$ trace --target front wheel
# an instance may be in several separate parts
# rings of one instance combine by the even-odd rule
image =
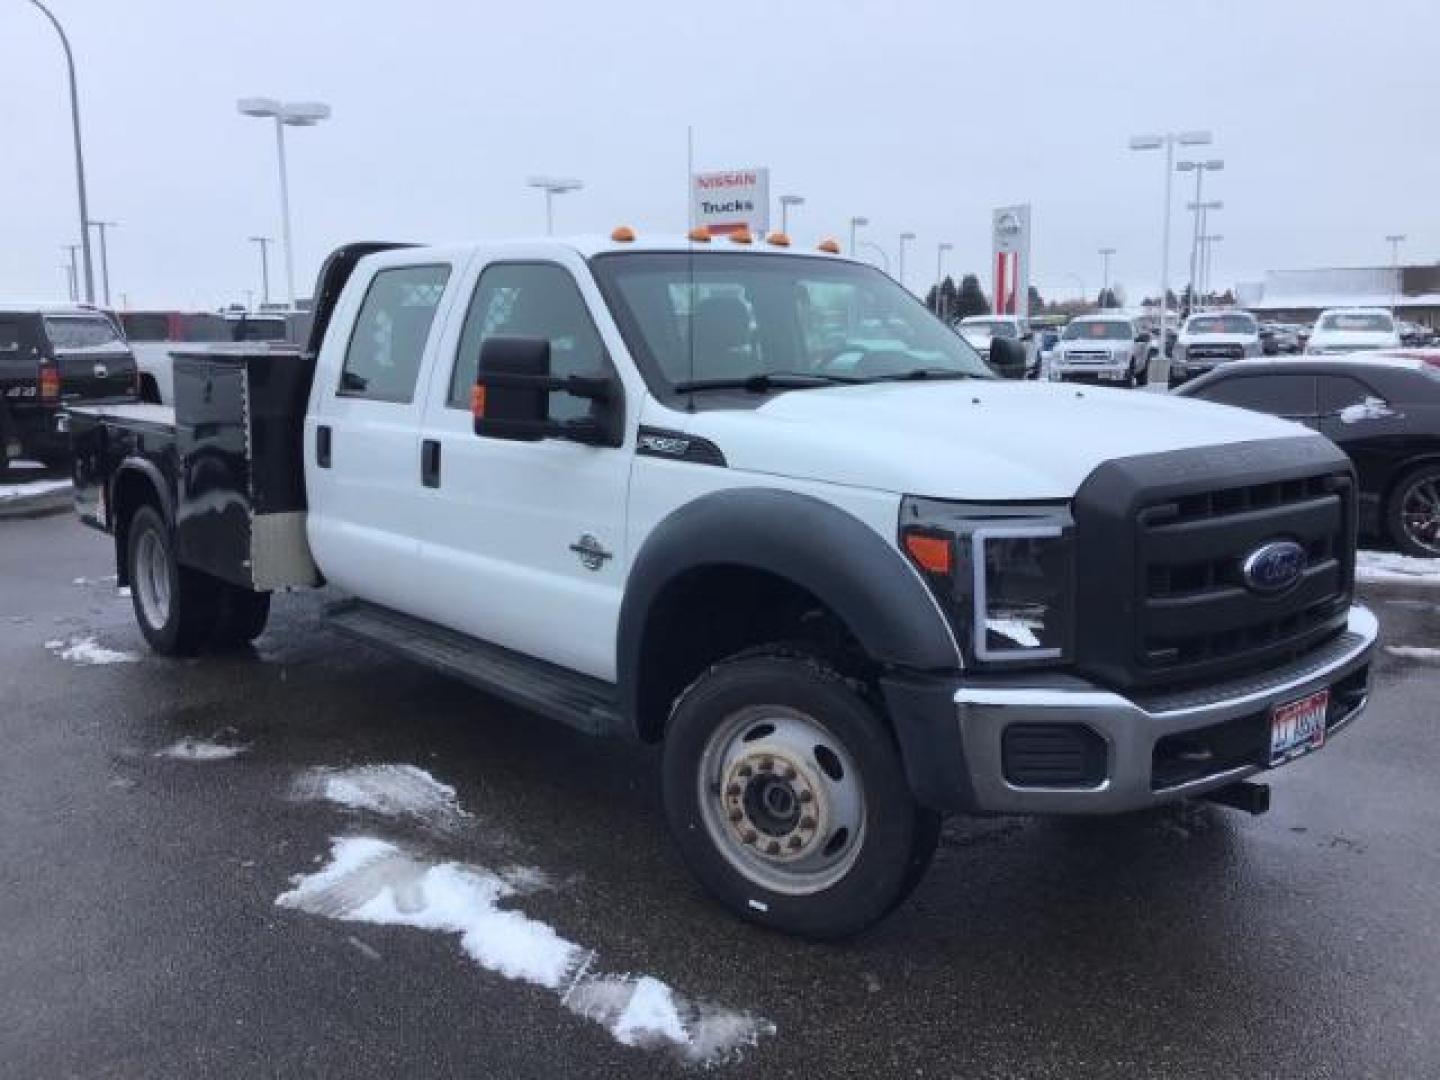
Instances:
[[[1387,510],[1387,522],[1392,540],[1402,552],[1410,555],[1429,558],[1440,557],[1440,465],[1433,464],[1420,467],[1402,477],[1392,493]]]
[[[894,909],[920,881],[938,842],[940,816],[915,804],[894,742],[883,721],[843,677],[814,657],[778,653],[744,655],[718,665],[688,689],[674,707],[665,743],[663,772],[667,818],[688,866],[705,887],[734,914],[779,931],[821,940],[859,933]]]

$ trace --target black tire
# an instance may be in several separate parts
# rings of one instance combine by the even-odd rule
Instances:
[[[271,593],[256,592],[227,584],[222,586],[219,593],[218,616],[212,638],[212,644],[222,648],[240,648],[248,645],[263,633],[269,617],[271,602]]]
[[[893,736],[880,716],[841,675],[814,657],[772,653],[747,653],[715,666],[681,695],[673,710],[664,745],[663,774],[667,820],[686,864],[703,886],[734,915],[778,931],[813,939],[838,939],[864,931],[899,905],[924,876],[938,843],[940,816],[913,801]],[[772,789],[792,790],[794,808],[814,807],[807,832],[806,817],[790,817],[791,827],[770,814]],[[834,794],[842,788],[862,793],[855,831],[832,827],[846,819]],[[808,880],[795,867],[828,857]],[[733,748],[737,756],[716,756],[716,746]],[[779,855],[781,843],[799,848],[794,854]],[[748,776],[744,784],[722,782]]]
[[[1404,474],[1394,486],[1386,507],[1386,525],[1391,538],[1398,549],[1405,554],[1426,558],[1440,557],[1440,462],[1420,466]],[[1421,515],[1428,504],[1428,516]]]
[[[152,505],[139,507],[130,521],[126,561],[133,607],[140,628],[151,648],[162,655],[185,656],[198,652],[210,638],[216,624],[220,583],[211,577],[177,563],[169,529],[161,515]],[[167,590],[162,603],[159,594],[161,584]],[[145,580],[146,575],[154,575],[158,585]]]

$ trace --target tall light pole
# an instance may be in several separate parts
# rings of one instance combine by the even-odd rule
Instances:
[[[108,268],[108,254],[106,230],[118,226],[118,222],[91,220],[90,225],[97,230],[99,238],[100,259],[102,274],[102,290],[104,306],[108,308],[111,304]]]
[[[328,105],[316,102],[301,102],[283,103],[274,99],[259,97],[242,99],[237,102],[238,111],[243,115],[260,118],[273,118],[275,125],[280,186],[282,228],[288,304],[291,310],[295,309],[294,263],[284,133],[285,127],[304,127],[313,126],[330,117],[332,111]]]
[[[1204,234],[1202,238],[1201,277],[1201,295],[1207,298],[1210,294],[1211,288],[1211,271],[1213,263],[1214,245],[1223,241],[1224,237],[1219,234]]]
[[[1204,231],[1202,190],[1204,173],[1212,171],[1218,171],[1224,168],[1224,160],[1216,159],[1179,161],[1176,165],[1176,171],[1195,174],[1196,184],[1194,204],[1195,214],[1190,273],[1191,309],[1196,307],[1199,267],[1199,257],[1200,237]]]
[[[805,201],[804,197],[794,194],[782,194],[779,198],[781,209],[781,232],[788,235],[788,212],[791,207],[798,207],[804,205]]]
[[[81,243],[86,303],[94,303],[94,279],[89,234],[89,223],[77,85],[72,52],[66,35],[59,21],[40,0],[29,0],[49,20],[59,36],[66,60],[71,107],[73,137],[76,167]]]
[[[274,242],[272,238],[261,236],[250,236],[249,241],[257,244],[259,248],[262,274],[262,307],[268,306],[270,298],[268,267],[268,245]]]
[[[76,252],[80,245],[70,244],[72,245],[62,245],[62,250],[67,251],[68,259],[66,264],[69,292],[69,297],[72,302],[79,302],[79,287],[76,257]]]
[[[1102,300],[1108,288],[1110,261],[1111,257],[1116,253],[1116,249],[1112,247],[1098,248],[1098,253],[1102,258],[1102,289],[1100,295]]]
[[[953,249],[953,242],[938,242],[937,248],[936,295],[936,312],[943,321],[947,315],[945,308],[944,296],[942,287],[944,278],[943,264],[945,254]]]
[[[880,257],[884,272],[888,275],[890,268],[888,253],[878,244],[868,241],[861,241],[859,245],[860,248],[872,250]]]
[[[905,285],[905,265],[906,243],[916,239],[916,233],[909,231],[899,233],[897,279],[903,288]]]
[[[856,254],[857,248],[857,233],[858,229],[869,225],[869,218],[862,216],[853,216],[850,220],[850,240],[848,252],[852,257]]]
[[[553,196],[583,189],[583,182],[577,179],[534,176],[527,178],[527,185],[545,191],[546,223],[546,235],[553,235]]]
[[[1159,335],[1161,346],[1161,357],[1165,356],[1164,346],[1167,326],[1169,281],[1170,232],[1172,201],[1172,185],[1174,169],[1174,147],[1178,144],[1184,146],[1208,145],[1214,140],[1208,129],[1131,137],[1129,144],[1130,150],[1143,151],[1165,149],[1165,187],[1163,215]]]
[[[1205,308],[1204,298],[1208,295],[1208,274],[1204,259],[1203,240],[1209,229],[1209,212],[1224,209],[1224,203],[1220,200],[1211,200],[1203,202],[1187,202],[1187,209],[1196,214],[1198,227],[1201,240],[1199,255],[1198,287],[1192,291],[1192,307]]]
[[[1389,234],[1385,238],[1392,248],[1392,317],[1397,316],[1398,302],[1400,292],[1399,253],[1399,247],[1408,237],[1404,234]]]

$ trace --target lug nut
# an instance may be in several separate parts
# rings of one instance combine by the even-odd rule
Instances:
[[[792,766],[786,765],[781,771],[782,778],[787,781],[792,781],[796,778],[797,774],[796,770]]]
[[[745,817],[741,810],[737,809],[731,811],[729,815],[729,820],[736,823],[740,822]]]
[[[759,763],[759,767],[761,771],[769,771],[774,768],[774,763],[772,759],[766,758]]]
[[[792,835],[788,841],[788,847],[792,849],[798,849],[802,843],[801,837]]]
[[[751,844],[755,842],[757,838],[757,833],[752,829],[746,829],[742,835],[743,842],[747,844]]]
[[[776,841],[772,840],[767,844],[766,851],[770,854],[778,854],[780,851],[780,844]]]
[[[732,797],[737,797],[741,794],[743,789],[739,783],[732,783],[727,786],[725,793],[726,795]]]
[[[807,789],[802,789],[798,794],[799,801],[806,804],[810,803],[814,797],[812,792]]]
[[[799,828],[804,829],[815,829],[816,821],[812,816],[803,816],[799,822]]]
[[[742,778],[750,778],[753,774],[753,769],[748,765],[742,765],[737,771],[737,775]]]

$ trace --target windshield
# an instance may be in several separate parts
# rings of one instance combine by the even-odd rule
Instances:
[[[1393,323],[1391,317],[1385,312],[1330,312],[1321,317],[1320,330],[1376,332],[1393,332]]]
[[[1014,323],[991,320],[964,320],[960,326],[961,333],[972,332],[980,334],[987,334],[993,337],[1018,338],[1018,328]]]
[[[1186,332],[1192,335],[1221,334],[1232,334],[1253,335],[1258,332],[1258,326],[1254,319],[1247,315],[1238,314],[1194,316],[1186,323]]]
[[[54,349],[63,350],[103,347],[120,343],[120,338],[113,324],[104,316],[84,316],[80,317],[45,317],[46,332]]]
[[[815,257],[706,252],[678,253],[603,254],[592,259],[593,269],[633,354],[650,375],[670,385],[713,380],[740,380],[767,375],[811,376],[818,380],[853,381],[924,371],[987,378],[992,374],[976,350],[927,311],[915,297],[872,267]]]
[[[1129,340],[1135,335],[1129,323],[1111,320],[1109,321],[1097,321],[1073,322],[1067,325],[1062,335],[1063,340]]]

